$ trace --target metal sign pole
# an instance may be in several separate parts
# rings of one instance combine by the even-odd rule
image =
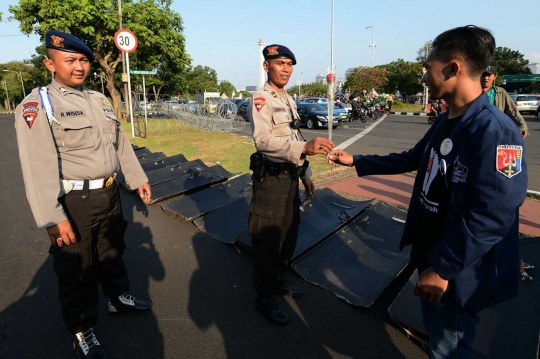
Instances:
[[[145,77],[146,76],[142,75],[143,85],[143,94],[144,106],[145,124],[145,133],[146,135],[147,123],[147,107],[148,107],[146,95],[145,84]]]
[[[332,141],[333,118],[334,119],[333,113],[334,101],[334,0],[332,0],[332,9],[331,32],[331,58],[330,73],[328,77],[328,86],[329,90],[328,109],[328,138]]]
[[[132,134],[132,138],[135,138],[134,128],[134,124],[132,106],[131,85],[130,79],[129,62],[129,55],[126,51],[125,55],[126,61],[127,77],[128,83],[127,81],[128,89],[128,98],[129,112],[131,124]]]

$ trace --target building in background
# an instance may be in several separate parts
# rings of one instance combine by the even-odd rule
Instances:
[[[531,70],[532,74],[539,74],[539,63],[530,63],[526,66]]]
[[[318,74],[316,77],[315,82],[319,82],[325,84],[327,83],[326,76],[322,74]]]

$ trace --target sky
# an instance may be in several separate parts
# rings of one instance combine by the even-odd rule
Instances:
[[[304,83],[314,82],[317,74],[326,74],[331,62],[331,38],[332,0],[274,0],[270,1],[254,0],[207,0],[202,3],[190,0],[176,0],[171,7],[183,17],[186,48],[192,59],[192,65],[208,66],[216,70],[219,80],[227,80],[240,89],[258,84],[259,50],[258,41],[262,37],[266,44],[279,44],[287,46],[294,53],[297,60],[289,85],[294,85],[299,79]],[[335,0],[334,23],[334,63],[337,77],[343,77],[347,68],[372,65],[372,50],[369,46],[372,39],[372,29],[365,28],[372,25],[375,44],[375,65],[386,64],[399,58],[414,62],[419,48],[442,32],[454,27],[472,24],[490,29],[495,37],[497,45],[520,51],[529,62],[540,62],[540,21],[533,20],[540,12],[540,1],[472,0],[431,1],[405,0],[368,1],[362,0]],[[3,12],[4,22],[0,24],[0,63],[30,58],[39,42],[38,35],[22,36],[17,21],[6,21],[9,15],[8,5],[18,3],[13,0],[0,0],[0,12]]]

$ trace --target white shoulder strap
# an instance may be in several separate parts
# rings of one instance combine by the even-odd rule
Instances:
[[[54,114],[54,109],[51,102],[47,87],[42,87],[39,89],[39,93],[42,104],[42,106],[46,113],[50,128],[52,125],[53,120],[56,123],[61,126],[60,122],[55,119]]]

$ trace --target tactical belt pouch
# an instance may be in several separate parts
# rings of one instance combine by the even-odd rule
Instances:
[[[284,172],[295,173],[299,173],[299,169],[297,165],[289,162],[277,163],[267,160],[263,154],[259,152],[256,152],[251,155],[250,160],[250,170],[252,170],[256,178],[263,178],[269,175],[274,176],[278,176]],[[307,168],[307,163],[304,167]]]
[[[309,165],[309,161],[306,159],[303,164],[299,169],[298,171],[299,175],[300,178],[304,177],[305,174]]]

